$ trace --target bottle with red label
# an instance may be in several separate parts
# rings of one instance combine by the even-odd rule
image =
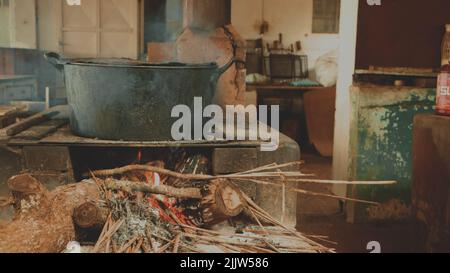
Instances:
[[[450,116],[450,65],[446,64],[448,65],[446,65],[442,67],[438,77],[437,92],[437,98],[436,113],[440,115],[443,115]]]

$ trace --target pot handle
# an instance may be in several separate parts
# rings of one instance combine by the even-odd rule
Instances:
[[[48,52],[44,54],[44,58],[51,64],[56,68],[59,70],[61,70],[64,68],[64,64],[66,64],[61,60],[61,56],[57,53],[53,52]]]
[[[218,69],[216,73],[217,73],[218,77],[218,78],[228,70],[237,60],[235,58],[231,58],[230,61],[223,66],[219,68]]]
[[[230,59],[230,61],[221,67],[217,69],[213,76],[211,80],[214,82],[218,80],[233,64],[237,63],[241,63],[245,64],[245,62],[238,60],[234,57]]]

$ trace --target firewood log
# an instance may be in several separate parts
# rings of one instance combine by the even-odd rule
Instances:
[[[49,206],[49,195],[47,191],[43,185],[36,179],[31,176],[27,175],[22,175],[18,176],[15,176],[8,180],[7,184],[11,192],[14,204],[15,211],[17,216],[23,217],[27,217],[28,214],[38,214],[43,212],[40,209],[40,208]]]
[[[205,226],[211,226],[219,223],[238,215],[243,211],[245,202],[242,196],[240,189],[226,179],[219,179],[211,181],[208,185],[208,188],[201,202],[203,222]]]
[[[98,230],[102,229],[107,220],[109,213],[109,208],[105,204],[98,202],[93,201],[89,201],[79,206],[74,209],[73,216],[73,220],[75,224],[79,227],[83,229],[91,229]]]
[[[75,230],[72,218],[72,215],[75,208],[90,200],[97,200],[100,198],[98,189],[96,183],[82,183],[64,186],[58,188],[51,192],[47,192],[42,184],[34,178],[29,175],[20,175],[9,179],[8,184],[14,198],[14,204],[16,211],[16,216],[12,221],[0,227],[0,253],[54,253],[63,251],[66,247],[67,243],[75,239]]]
[[[194,188],[178,188],[162,185],[159,186],[149,185],[142,183],[135,182],[110,179],[106,179],[104,182],[106,187],[111,190],[120,190],[131,193],[135,192],[139,192],[165,195],[177,198],[184,198],[201,199],[202,197],[200,189]]]

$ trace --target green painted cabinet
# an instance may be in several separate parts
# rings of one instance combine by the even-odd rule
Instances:
[[[356,222],[375,220],[397,220],[408,217],[410,213],[412,174],[412,148],[413,122],[415,114],[434,112],[436,89],[425,89],[408,87],[372,86],[352,86],[350,93],[351,102],[350,151],[350,157],[349,176],[351,180],[396,180],[398,184],[387,186],[354,186],[347,189],[350,197],[379,202],[381,206],[372,206],[350,202],[347,206],[349,221]]]

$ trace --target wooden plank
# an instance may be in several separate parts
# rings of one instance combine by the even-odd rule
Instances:
[[[6,130],[4,129],[0,130],[0,141],[11,146],[26,146],[33,145],[64,146],[93,147],[155,147],[153,148],[162,147],[259,147],[265,141],[120,141],[95,139],[80,137],[73,134],[68,126],[61,127],[55,132],[48,135],[39,140],[33,139],[34,140],[26,139],[12,138],[6,134]],[[68,110],[66,106],[59,106],[50,109],[43,113],[56,112],[61,113],[53,119],[57,120],[62,119],[68,121]],[[45,131],[44,128],[32,129],[35,127],[42,127],[42,121],[26,129],[31,131],[35,130],[40,132]],[[49,122],[47,119],[45,122]]]
[[[23,131],[28,129],[33,126],[38,125],[45,121],[52,119],[57,119],[58,115],[60,118],[58,119],[64,119],[65,113],[66,115],[67,107],[55,107],[43,112],[30,117],[23,120],[6,128],[5,129],[7,136],[13,136],[18,134]]]
[[[55,146],[89,147],[128,147],[151,148],[178,147],[208,148],[225,147],[259,147],[264,142],[260,141],[180,141],[155,141],[151,142],[141,141],[125,141],[103,140],[79,137],[73,134],[68,126],[57,129],[59,130],[39,140],[33,140],[7,137],[0,129],[0,141],[6,142],[9,146],[34,146],[38,145]]]
[[[34,75],[0,75],[0,81],[5,82],[12,82],[22,80],[28,80],[32,79],[35,80],[36,78],[36,76]]]
[[[360,75],[376,75],[397,76],[418,77],[435,78],[437,77],[437,73],[430,70],[411,69],[407,69],[401,70],[400,68],[398,69],[382,69],[378,70],[374,69],[373,70],[369,69],[370,70],[361,69],[355,70],[355,74]]]
[[[0,129],[4,128],[14,123],[15,118],[18,116],[19,112],[17,108],[12,106],[0,106]]]
[[[32,140],[40,140],[45,137],[54,132],[59,128],[67,124],[69,120],[50,120],[36,126],[34,126],[29,129],[22,132],[18,134],[14,137],[15,139]]]
[[[8,144],[10,139],[11,139],[11,137],[7,136],[5,131],[2,129],[0,129],[0,145],[6,145]]]
[[[247,84],[247,90],[250,91],[256,90],[257,91],[275,90],[284,91],[300,91],[298,92],[305,91],[309,91],[326,89],[325,87],[321,87],[321,86],[316,87],[312,86],[313,87],[294,86],[283,84]]]
[[[17,112],[17,108],[13,106],[0,105],[0,118],[5,118]]]
[[[39,124],[45,121],[50,119],[50,116],[42,114],[38,114],[23,120],[6,128],[6,134],[9,136],[13,136],[18,134],[25,130],[26,130],[32,126]]]

